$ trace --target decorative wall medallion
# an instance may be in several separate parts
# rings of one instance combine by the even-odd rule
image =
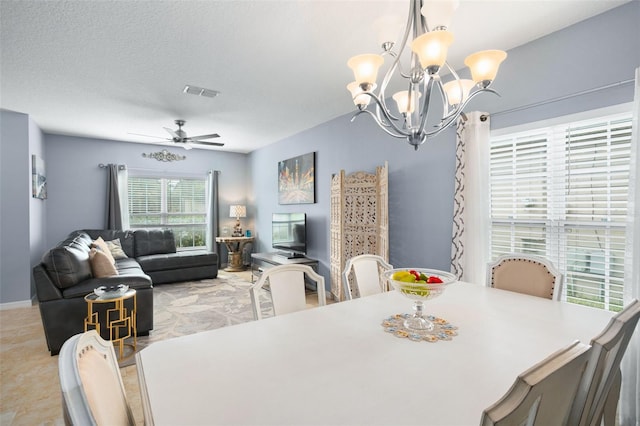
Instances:
[[[156,159],[158,161],[169,162],[182,160],[186,159],[186,156],[175,154],[170,152],[165,149],[161,150],[163,151],[148,153],[150,154],[144,153],[142,155],[143,157]]]

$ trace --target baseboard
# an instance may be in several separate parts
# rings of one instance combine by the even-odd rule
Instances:
[[[7,310],[12,309],[29,307],[33,306],[33,304],[31,300],[26,300],[24,301],[20,301],[4,303],[0,303],[0,310]]]

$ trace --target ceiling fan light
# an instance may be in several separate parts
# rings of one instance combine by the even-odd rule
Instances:
[[[472,75],[472,79],[483,87],[488,87],[495,78],[497,74],[500,64],[507,58],[507,53],[501,50],[486,50],[474,53],[468,56],[464,61],[465,65],[469,67]]]
[[[382,55],[372,54],[364,54],[351,57],[346,64],[353,70],[356,84],[365,90],[370,91],[376,80],[378,71],[384,61]]]
[[[426,33],[414,39],[411,45],[412,51],[418,55],[421,65],[424,70],[433,67],[440,68],[446,60],[449,46],[453,43],[454,37],[451,32],[444,30],[439,30]]]
[[[458,80],[455,80],[448,82],[443,85],[444,91],[446,92],[449,105],[457,105],[463,103],[467,98],[471,90],[475,85],[475,81],[468,79],[462,79]]]

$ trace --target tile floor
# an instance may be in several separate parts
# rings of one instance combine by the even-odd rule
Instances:
[[[58,357],[50,355],[47,349],[38,306],[0,310],[0,426],[39,425],[63,425],[61,402],[57,367]],[[134,365],[120,369],[126,391],[137,423],[143,425],[143,417],[136,369]],[[237,273],[239,278],[250,281],[251,275],[249,271]],[[315,296],[308,299],[310,304],[315,300]]]

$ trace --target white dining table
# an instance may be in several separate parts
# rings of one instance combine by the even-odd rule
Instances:
[[[198,333],[154,343],[137,354],[137,363],[145,420],[147,424],[167,425],[478,425],[483,410],[503,396],[519,374],[557,350],[577,340],[587,343],[604,328],[612,316],[610,312],[462,282],[449,286],[442,296],[425,302],[425,312],[444,319],[458,328],[458,335],[447,341],[412,341],[384,331],[382,320],[395,314],[412,312],[412,301],[395,291],[266,319]]]

